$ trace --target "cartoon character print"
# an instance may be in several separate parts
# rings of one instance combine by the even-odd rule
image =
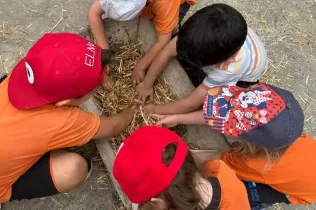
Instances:
[[[217,88],[210,89],[206,98],[204,105],[204,111],[205,115],[204,116],[206,121],[209,125],[213,127],[213,129],[221,131],[224,127],[225,121],[227,121],[229,117],[230,109],[230,99],[232,95],[233,94],[229,91],[229,87],[226,87],[221,89]]]
[[[272,98],[271,97],[267,97],[271,94],[271,91],[267,90],[264,90],[260,87],[258,87],[251,90],[242,92],[240,93],[238,98],[239,100],[240,106],[243,108],[247,108],[255,106],[256,107],[259,109],[262,109],[267,108],[266,102],[272,100]]]
[[[228,120],[230,111],[231,109],[231,102],[230,104],[231,96],[233,95],[230,91],[229,87],[225,87],[221,89],[220,94],[215,97],[213,103],[214,101],[213,108],[213,116],[224,119],[226,121]]]
[[[244,132],[248,132],[262,124],[266,124],[286,107],[283,99],[272,89],[267,85],[261,83],[246,89],[235,86],[227,86],[219,88],[214,88],[209,90],[204,106],[204,116],[207,123],[211,126],[213,130],[233,136],[238,136]]]

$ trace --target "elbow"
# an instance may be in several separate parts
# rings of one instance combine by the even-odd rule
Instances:
[[[99,20],[100,21],[102,21],[102,15],[104,14],[100,14],[96,13],[96,11],[92,8],[94,7],[90,7],[88,11],[88,22],[90,26],[94,24],[92,23],[94,23]]]

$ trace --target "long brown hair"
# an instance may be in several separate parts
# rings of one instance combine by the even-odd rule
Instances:
[[[259,147],[255,145],[249,143],[240,138],[236,141],[230,146],[230,153],[236,153],[245,158],[248,159],[256,157],[261,157],[267,159],[267,162],[272,164],[278,162],[279,160],[288,149],[291,145],[288,145],[284,147],[276,149],[270,149]]]
[[[201,198],[197,191],[196,187],[197,183],[195,178],[198,172],[198,169],[195,163],[192,155],[189,151],[182,166],[173,181],[168,187],[167,189],[155,197],[160,198],[166,202],[168,209],[178,210],[203,210],[199,205],[200,205]],[[169,144],[165,149],[162,155],[162,159],[166,166],[170,164],[174,157],[177,148],[177,144]],[[139,209],[144,210],[167,210],[157,207],[152,201],[147,201],[139,206]]]

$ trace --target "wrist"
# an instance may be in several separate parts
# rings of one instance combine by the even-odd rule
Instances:
[[[180,124],[185,124],[183,121],[183,114],[176,114],[175,117],[175,122],[177,125]]]
[[[153,82],[149,80],[147,76],[146,75],[143,81],[144,86],[146,89],[150,89],[153,88]]]

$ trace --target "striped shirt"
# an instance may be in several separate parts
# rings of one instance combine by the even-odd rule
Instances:
[[[207,75],[203,82],[207,87],[211,87],[225,85],[235,85],[239,81],[254,82],[258,80],[266,71],[268,62],[267,58],[267,54],[264,46],[260,39],[252,29],[248,28],[248,33],[245,42],[238,52],[234,54],[231,58],[221,63],[215,65],[203,67],[203,69]]]

